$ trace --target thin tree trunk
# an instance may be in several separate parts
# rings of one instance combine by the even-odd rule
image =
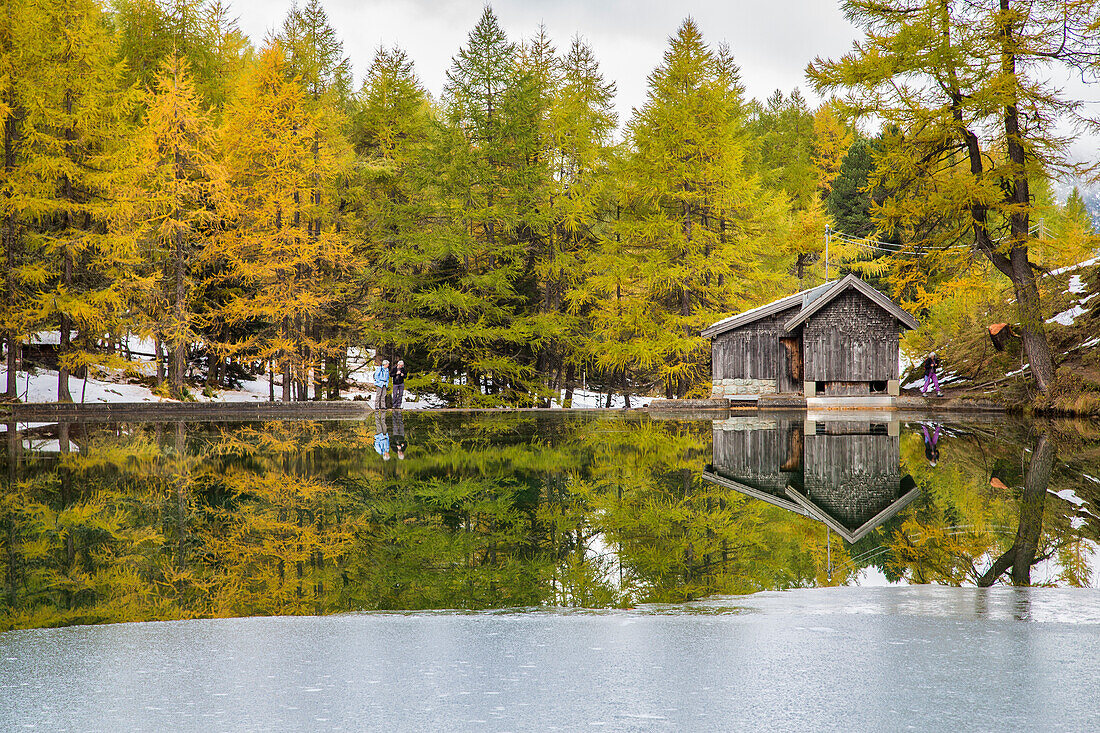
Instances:
[[[156,386],[159,387],[164,383],[164,364],[162,342],[159,330],[154,334],[154,346],[156,369]]]
[[[14,216],[9,212],[4,216],[3,233],[6,266],[4,280],[5,289],[4,297],[7,355],[6,399],[13,401],[18,398],[17,372],[19,352],[21,344],[20,336],[12,326],[15,306],[15,263],[16,229]],[[14,151],[16,117],[12,109],[6,117],[4,135],[4,171],[10,176],[15,166]],[[10,16],[10,2],[7,8]]]
[[[186,285],[185,276],[186,262],[182,232],[176,232],[175,237],[174,267],[173,330],[171,349],[171,360],[169,368],[171,394],[178,399],[182,398],[184,387],[184,374],[186,367],[187,343],[183,336],[183,324],[186,319],[185,307],[186,299]]]
[[[568,409],[572,407],[573,396],[575,387],[575,365],[571,363],[567,366],[565,380],[565,393],[563,401],[563,408]]]
[[[60,342],[58,354],[59,358],[58,371],[58,402],[72,402],[69,386],[69,378],[70,372],[64,361],[70,354],[71,347],[70,330],[71,323],[67,314],[61,313],[60,318],[59,330]],[[64,256],[64,269],[63,278],[67,289],[71,288],[72,278],[72,257],[66,248]]]
[[[284,350],[282,357],[282,402],[291,402],[291,367],[289,354]],[[289,316],[284,316],[282,325],[284,341],[289,342],[290,321]]]
[[[7,344],[6,364],[7,372],[6,398],[13,401],[18,398],[18,386],[17,373],[21,348],[20,340],[11,329],[6,336]]]

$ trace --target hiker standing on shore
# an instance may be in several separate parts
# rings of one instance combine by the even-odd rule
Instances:
[[[940,367],[940,362],[936,352],[932,351],[924,361],[922,365],[924,372],[924,382],[921,392],[926,395],[929,391],[930,383],[936,392],[937,396],[942,396],[937,375],[937,372]]]
[[[406,369],[403,360],[399,360],[396,365],[392,373],[393,389],[392,407],[396,410],[402,409],[402,404],[406,374]]]
[[[374,372],[373,379],[376,389],[376,393],[373,406],[375,410],[381,410],[385,409],[385,397],[389,381],[389,360],[383,360],[381,365]]]

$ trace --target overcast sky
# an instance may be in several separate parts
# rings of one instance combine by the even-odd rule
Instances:
[[[831,0],[687,0],[680,2],[645,0],[498,0],[490,3],[512,41],[530,37],[542,22],[562,53],[576,34],[589,41],[606,77],[617,84],[617,100],[621,123],[644,101],[647,76],[660,61],[669,38],[688,14],[697,21],[707,41],[716,46],[721,40],[730,43],[749,96],[764,99],[777,88],[787,93],[797,85],[811,102],[816,99],[807,87],[803,73],[807,64],[815,55],[836,56],[846,51],[857,34]],[[323,0],[327,12],[353,64],[357,86],[379,45],[398,45],[408,52],[424,85],[438,98],[452,59],[479,18],[485,4],[479,0]],[[269,31],[277,29],[291,4],[290,0],[231,0],[242,30],[258,45]]]
[[[763,99],[779,88],[786,94],[797,86],[812,105],[820,101],[807,86],[803,70],[816,55],[832,59],[846,52],[860,34],[844,17],[834,0],[570,0],[498,0],[490,3],[512,41],[529,38],[542,22],[562,54],[576,34],[590,43],[606,77],[616,83],[620,125],[629,121],[632,109],[644,103],[647,76],[660,61],[669,39],[686,16],[694,17],[711,46],[727,41],[742,72],[748,96]],[[451,60],[479,18],[485,4],[480,0],[323,0],[331,23],[342,39],[358,85],[378,46],[401,46],[414,61],[417,74],[432,94],[439,98]],[[269,32],[280,27],[292,0],[230,0],[242,29],[258,47]],[[1089,102],[1085,113],[1100,116],[1100,90],[1068,75],[1065,82],[1072,95]],[[1091,137],[1077,140],[1072,147],[1077,160],[1097,160],[1097,140]]]

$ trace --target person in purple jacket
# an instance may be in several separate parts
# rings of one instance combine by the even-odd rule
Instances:
[[[937,396],[942,396],[937,375],[937,372],[940,367],[940,362],[936,352],[931,352],[922,365],[924,372],[924,382],[921,393],[928,394],[930,385],[935,389]]]

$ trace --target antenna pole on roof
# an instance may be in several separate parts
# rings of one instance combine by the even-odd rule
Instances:
[[[826,224],[825,231],[825,277],[826,283],[829,279],[829,240],[830,228],[828,224]]]

